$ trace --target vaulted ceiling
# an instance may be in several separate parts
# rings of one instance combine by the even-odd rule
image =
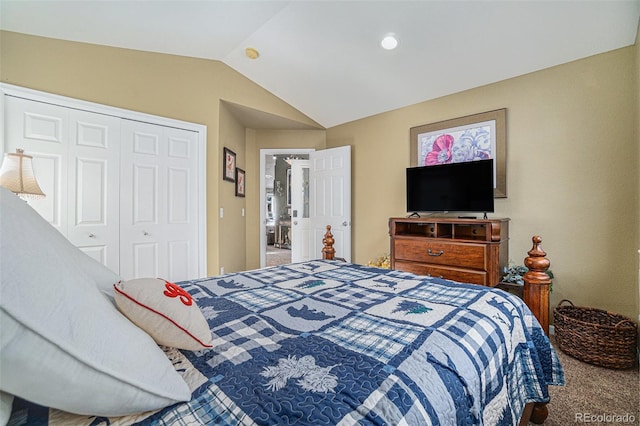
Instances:
[[[326,128],[372,115],[634,44],[640,15],[640,0],[546,1],[260,1],[125,1],[1,0],[0,5],[0,28],[10,31],[89,43],[217,60],[223,62],[287,102]],[[399,44],[395,50],[383,50],[380,45],[381,38],[392,32]],[[259,52],[258,59],[249,59],[244,52],[249,46]]]

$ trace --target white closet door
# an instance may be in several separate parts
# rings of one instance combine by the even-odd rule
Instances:
[[[176,129],[127,120],[122,121],[121,163],[120,268],[122,278],[159,277],[174,281],[180,281],[198,276],[198,222],[196,132]]]
[[[5,151],[15,153],[17,148],[22,148],[27,155],[33,156],[34,173],[38,182],[46,197],[42,199],[29,200],[29,205],[64,235],[67,236],[67,212],[68,208],[67,191],[68,180],[67,175],[68,167],[67,144],[69,136],[69,109],[58,106],[12,97],[5,97]]]
[[[34,173],[46,197],[42,199],[29,200],[29,204],[73,243],[82,250],[114,271],[119,272],[119,238],[118,234],[119,198],[119,118],[21,98],[6,97],[6,150],[14,153],[16,148],[23,148],[26,154],[33,156]]]
[[[120,169],[119,165],[120,155],[120,118],[78,110],[70,110],[70,121],[71,127],[69,145],[69,158],[71,162],[69,172],[69,204],[68,239],[79,248],[114,271],[119,272],[119,211]]]

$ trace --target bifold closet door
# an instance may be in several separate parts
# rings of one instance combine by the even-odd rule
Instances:
[[[120,273],[122,278],[157,277],[173,281],[181,281],[198,276],[197,168],[196,143],[197,133],[190,131],[154,125],[128,120],[122,120],[121,160],[120,217]]]
[[[79,248],[114,271],[119,272],[119,163],[120,119],[107,115],[83,111],[46,103],[8,96],[5,105],[5,150],[14,153],[16,148],[22,148],[27,155],[33,156],[34,172],[46,197],[42,199],[30,200],[29,204],[42,216]]]

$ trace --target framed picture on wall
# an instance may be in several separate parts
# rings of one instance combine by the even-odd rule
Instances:
[[[224,146],[223,159],[223,179],[231,182],[235,182],[236,178],[236,153],[225,147]]]
[[[410,163],[412,167],[472,161],[492,158],[494,161],[494,197],[503,198],[507,197],[506,186],[506,108],[414,127],[410,129]]]
[[[239,168],[236,168],[236,188],[235,195],[239,197],[245,197],[245,171]]]

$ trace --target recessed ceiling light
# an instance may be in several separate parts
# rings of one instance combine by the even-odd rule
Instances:
[[[394,34],[389,34],[382,39],[381,44],[382,47],[387,50],[392,50],[396,48],[398,44],[398,42]]]
[[[245,55],[250,59],[254,60],[258,58],[259,57],[259,53],[256,49],[249,47],[245,49]]]

